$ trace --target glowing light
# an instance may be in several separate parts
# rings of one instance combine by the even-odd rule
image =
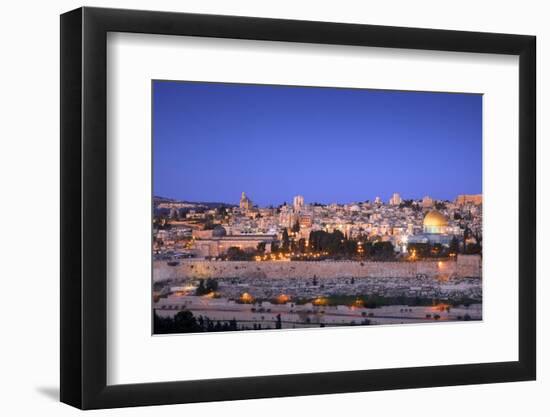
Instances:
[[[245,303],[249,303],[253,302],[253,297],[248,293],[246,292],[242,294],[240,298],[241,302]]]
[[[328,299],[324,297],[317,297],[317,298],[313,300],[312,304],[316,306],[324,306],[328,305]]]
[[[364,307],[364,301],[358,298],[353,302],[352,307],[354,307],[359,308]]]
[[[450,304],[442,303],[438,303],[440,304],[434,305],[429,309],[433,312],[442,312],[451,308]]]
[[[290,297],[288,295],[284,294],[280,294],[277,298],[277,303],[282,304],[284,304],[290,301]]]

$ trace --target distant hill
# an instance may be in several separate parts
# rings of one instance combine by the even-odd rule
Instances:
[[[153,196],[153,203],[155,206],[161,203],[181,203],[190,204],[202,207],[206,207],[210,209],[214,208],[223,207],[235,207],[235,205],[221,202],[197,202],[184,200],[180,200],[159,196]]]
[[[179,201],[174,199],[158,196],[153,196],[153,200],[155,203],[168,202],[177,202]]]

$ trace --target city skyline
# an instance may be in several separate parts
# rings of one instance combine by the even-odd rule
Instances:
[[[380,197],[380,202],[384,204],[391,204],[390,200],[394,193],[390,193],[388,198],[383,199],[380,195],[373,198],[355,201],[334,201],[330,202],[316,201],[309,201],[304,193],[300,194],[292,195],[287,199],[278,203],[263,205],[258,205],[258,207],[277,207],[285,204],[292,205],[292,201],[294,197],[299,196],[304,197],[305,205],[312,204],[319,204],[327,206],[333,204],[340,205],[359,204],[368,202],[374,204],[376,197]],[[240,195],[235,198],[231,201],[195,201],[187,199],[178,199],[162,195],[154,195],[154,198],[171,200],[179,202],[198,203],[213,204],[222,203],[227,205],[238,206],[239,204],[239,199]],[[426,196],[434,201],[455,201],[458,197],[463,195],[472,196],[482,195],[481,193],[473,194],[457,194],[453,199],[440,199],[434,196],[426,195],[421,198],[409,198],[398,193],[397,193],[403,201],[409,200],[421,202]],[[246,195],[256,205],[254,198],[248,192],[244,191]]]
[[[323,204],[373,201],[377,195],[386,203],[395,191],[405,199],[421,199],[426,195],[438,200],[453,200],[458,194],[482,194],[482,95],[417,92],[235,84],[153,81],[154,196],[197,202],[221,202],[234,205],[243,190],[261,207],[289,203],[294,195],[301,194],[311,203],[316,202]]]

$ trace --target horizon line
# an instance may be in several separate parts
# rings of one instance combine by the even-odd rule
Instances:
[[[211,200],[207,201],[189,200],[156,195],[152,195],[152,199],[162,199],[171,200],[174,202],[202,204],[216,204],[239,205],[239,201],[229,203],[225,201],[221,201]],[[482,196],[484,193],[465,193],[463,194],[459,194],[453,199],[437,198],[427,195],[420,198],[406,198],[400,195],[401,201],[421,201],[426,197],[430,198],[435,201],[446,201],[451,202],[455,200],[460,196]],[[371,199],[342,202],[328,202],[316,201],[314,200],[308,203],[304,203],[305,205],[310,204],[332,205],[333,204],[341,205],[350,204],[357,204],[369,202],[374,202],[377,197]],[[296,196],[304,196],[301,194],[297,194],[288,201],[284,201],[280,203],[276,204],[271,203],[266,205],[269,206],[292,205],[292,199]],[[382,203],[386,203],[386,205],[391,198],[385,200],[380,198]],[[262,207],[260,204],[254,204],[255,206]],[[254,202],[254,200],[247,195],[247,197]]]

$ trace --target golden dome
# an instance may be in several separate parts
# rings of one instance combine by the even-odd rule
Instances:
[[[448,221],[446,217],[438,211],[436,210],[430,210],[426,215],[423,222],[424,227],[428,226],[429,227],[444,227],[448,226]]]

